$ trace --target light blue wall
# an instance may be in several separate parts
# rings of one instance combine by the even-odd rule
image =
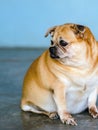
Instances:
[[[0,47],[3,46],[8,46],[12,47],[19,46],[30,46],[34,47],[47,46],[49,45],[49,38],[44,38],[44,35],[47,29],[52,26],[65,23],[75,23],[84,24],[90,27],[95,36],[96,39],[98,39],[98,0],[0,0]]]

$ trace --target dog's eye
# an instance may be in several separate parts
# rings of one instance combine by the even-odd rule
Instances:
[[[69,44],[63,40],[60,40],[60,44],[61,46],[65,46]]]
[[[52,40],[51,41],[51,45],[53,45],[54,44]]]

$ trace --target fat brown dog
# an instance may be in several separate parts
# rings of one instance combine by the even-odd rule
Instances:
[[[90,114],[93,118],[97,118],[98,116],[98,111],[96,105],[98,90],[98,44],[89,28],[85,26],[76,24],[65,24],[63,25],[55,26],[49,29],[47,32],[45,36],[46,38],[50,33],[51,37],[51,45],[49,49],[45,51],[42,55],[33,62],[27,72],[24,79],[21,103],[21,109],[24,111],[29,111],[37,113],[42,114],[48,115],[51,119],[55,119],[59,117],[60,117],[60,120],[64,123],[73,125],[77,125],[77,124],[71,114],[76,114],[81,112],[88,108]]]

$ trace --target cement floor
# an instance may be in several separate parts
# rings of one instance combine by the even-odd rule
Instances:
[[[88,111],[86,111],[80,114],[74,115],[74,118],[77,120],[78,126],[74,126],[66,125],[61,123],[60,120],[52,120],[47,117],[47,116],[30,113],[21,111],[20,107],[20,103],[22,84],[23,78],[25,73],[27,69],[34,59],[40,55],[44,50],[45,49],[0,49],[0,130],[98,130],[98,119],[93,119],[88,113]]]

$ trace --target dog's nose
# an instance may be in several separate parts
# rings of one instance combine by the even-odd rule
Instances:
[[[57,54],[57,49],[54,45],[54,47],[50,47],[49,49],[51,58],[59,58],[59,56]]]
[[[50,47],[49,50],[51,54],[56,54],[56,50],[57,50],[55,46],[54,47]]]

